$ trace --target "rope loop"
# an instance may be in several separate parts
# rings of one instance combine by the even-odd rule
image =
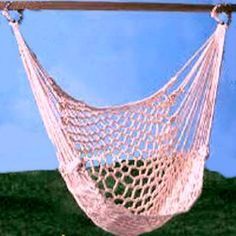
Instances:
[[[226,25],[229,26],[232,20],[232,6],[228,4],[219,4],[215,6],[214,7],[211,12],[211,17],[215,19],[218,24]],[[227,17],[227,19],[222,18],[222,13],[224,13]]]
[[[9,12],[9,8],[11,4],[11,2],[6,2],[6,4],[2,12],[2,15],[6,18],[9,23],[14,23],[21,24],[23,20],[24,16],[23,15],[23,10],[19,10],[15,11],[19,14],[18,15],[16,18],[12,17],[10,13]]]

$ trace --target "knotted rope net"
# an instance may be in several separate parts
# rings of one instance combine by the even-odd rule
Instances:
[[[161,226],[175,215],[189,210],[201,193],[203,177],[204,163],[209,154],[209,142],[215,105],[226,30],[228,24],[218,24],[215,31],[187,62],[161,89],[151,96],[139,101],[119,106],[96,108],[74,98],[61,89],[58,85],[43,68],[35,55],[26,43],[20,32],[18,21],[9,21],[15,35],[23,63],[37,104],[49,137],[56,148],[60,166],[59,169],[70,191],[79,205],[94,222],[104,229],[117,235],[128,236],[136,235],[152,230]],[[10,17],[6,10],[4,15]]]

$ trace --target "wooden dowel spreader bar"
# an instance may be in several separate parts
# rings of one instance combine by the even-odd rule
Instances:
[[[213,9],[214,5],[210,4],[196,4],[174,3],[166,3],[144,2],[120,2],[98,1],[66,1],[60,0],[62,1],[11,1],[8,5],[8,10],[26,10],[24,9],[31,10],[94,10],[99,11],[97,10],[106,11],[160,11],[167,12],[165,11],[172,12],[209,12]],[[9,1],[0,1],[0,10],[3,10],[6,5]],[[236,11],[236,4],[229,4],[231,11],[234,12]]]

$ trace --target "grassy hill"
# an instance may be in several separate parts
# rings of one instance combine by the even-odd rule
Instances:
[[[5,174],[0,174],[0,236],[44,236],[48,235],[57,236],[73,236],[77,235],[82,236],[109,236],[110,234],[105,232],[94,225],[79,208],[67,190],[63,181],[57,171],[36,171],[32,172],[13,173]],[[182,235],[190,236],[207,235],[236,236],[236,178],[227,179],[215,172],[210,172],[206,170],[205,175],[203,194],[190,212],[176,217],[163,227],[151,233],[145,234],[145,236],[164,236],[166,235],[171,236]]]

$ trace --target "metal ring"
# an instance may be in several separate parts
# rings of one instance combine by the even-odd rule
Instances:
[[[217,23],[222,24],[230,25],[230,24],[232,20],[232,9],[231,5],[227,4],[219,4],[215,6],[214,7],[211,12],[211,17],[215,19]],[[227,21],[225,21],[219,18],[219,14],[222,14],[220,13],[224,13],[226,14],[228,18]]]
[[[18,15],[18,19],[14,19],[9,13],[9,8],[12,3],[13,2],[6,2],[5,6],[2,13],[6,18],[9,22],[14,23],[16,23],[21,24],[23,20],[24,16],[23,14],[23,10],[17,10]]]

